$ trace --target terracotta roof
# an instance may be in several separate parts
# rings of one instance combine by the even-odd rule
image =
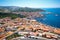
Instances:
[[[60,34],[60,29],[54,29],[54,33]]]
[[[0,32],[3,32],[5,29],[4,28],[0,28]]]

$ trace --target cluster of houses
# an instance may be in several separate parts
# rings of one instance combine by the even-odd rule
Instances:
[[[60,35],[60,29],[51,27],[43,24],[42,23],[38,23],[37,21],[33,19],[21,18],[12,19],[9,17],[4,18],[0,19],[0,40],[2,37],[2,39],[8,35],[12,34],[17,31],[19,31],[17,33],[26,37],[36,36],[37,37],[43,37],[51,39],[58,39],[58,38]]]

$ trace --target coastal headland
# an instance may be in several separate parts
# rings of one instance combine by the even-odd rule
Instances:
[[[24,7],[26,8],[14,7],[7,7],[9,8],[5,7],[0,7],[0,40],[4,40],[2,39],[9,40],[13,40],[17,38],[19,39],[17,40],[19,40],[20,37],[20,39],[23,38],[30,38],[31,39],[32,37],[32,40],[35,39],[50,40],[55,40],[53,39],[58,40],[60,40],[60,28],[55,28],[51,26],[46,25],[38,22],[34,19],[32,18],[37,17],[43,17],[44,15],[43,14],[39,14],[39,12],[45,11],[41,9],[28,8]],[[22,37],[22,36],[23,36],[24,37]]]

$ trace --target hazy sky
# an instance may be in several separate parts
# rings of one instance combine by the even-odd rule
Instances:
[[[26,7],[39,8],[49,8],[54,7],[52,8],[60,7],[60,0],[0,0],[0,6],[15,6]]]

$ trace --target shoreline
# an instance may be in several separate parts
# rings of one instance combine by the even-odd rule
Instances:
[[[48,26],[54,28],[60,29],[60,28],[56,27],[46,24],[45,24],[41,22],[38,22],[44,24],[42,25]]]
[[[53,26],[47,24],[41,23],[43,24],[50,27],[60,29],[59,27]]]
[[[43,20],[44,18],[37,17],[33,19],[37,20],[37,22],[39,22],[40,23],[41,22],[43,24],[54,27],[54,28],[60,28],[59,24],[56,23],[55,21],[53,23],[52,22],[50,23],[50,20],[49,19]],[[48,21],[48,22],[47,21]],[[54,23],[55,23],[55,24]],[[54,24],[54,25],[53,24]],[[57,25],[56,24],[57,24]]]
[[[43,23],[38,21],[34,18],[29,18],[29,20],[36,20],[36,22],[40,23],[46,26],[48,26],[54,28],[60,29],[59,27],[57,27],[46,24]],[[26,19],[28,19],[27,17]]]
[[[8,29],[7,31],[9,32],[6,32],[6,33],[9,33],[9,34],[4,34],[4,35],[9,35],[10,36],[10,34],[12,35],[11,33],[19,33],[19,31],[21,32],[21,31],[23,32],[25,31],[31,34],[30,35],[32,35],[31,33],[33,33],[34,36],[36,36],[41,33],[43,37],[43,35],[46,35],[46,38],[49,38],[47,36],[51,37],[50,36],[54,38],[56,37],[59,37],[60,36],[59,34],[60,34],[60,29],[54,28],[53,27],[37,22],[35,19],[27,19],[27,18],[16,18],[16,19],[11,19],[12,18],[6,17],[6,18],[4,18],[1,20],[1,22],[4,22],[5,24],[2,24],[2,29],[0,28],[1,30],[3,30],[4,32],[1,33],[4,33],[5,32],[5,30],[3,30],[3,27],[5,29],[5,28]],[[1,36],[1,38],[5,38],[5,36],[3,37]],[[55,37],[53,37],[53,34]],[[58,36],[55,36],[55,35],[58,35]],[[10,29],[8,29],[9,27]],[[8,31],[8,30],[10,30],[10,31]],[[2,20],[4,20],[2,21]],[[13,28],[11,29],[11,28]],[[15,29],[13,30],[13,29]],[[47,34],[49,34],[47,35]],[[15,30],[15,31],[14,31]],[[29,31],[30,31],[30,32]],[[2,35],[2,34],[1,34]]]
[[[34,20],[40,24],[50,27],[54,29],[60,29],[60,28],[49,25],[45,24],[41,22],[39,22],[35,19],[34,18],[30,19],[26,18],[24,19],[30,20]]]

